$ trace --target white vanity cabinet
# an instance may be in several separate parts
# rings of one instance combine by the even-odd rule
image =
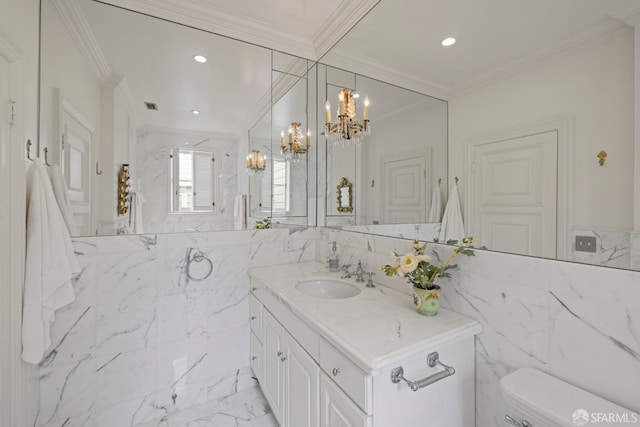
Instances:
[[[274,415],[281,427],[467,427],[475,423],[475,398],[474,335],[481,330],[477,322],[450,312],[437,320],[413,316],[410,306],[393,306],[393,300],[381,300],[381,307],[388,311],[397,310],[396,314],[385,314],[404,321],[401,325],[377,313],[369,318],[383,318],[385,326],[367,328],[342,321],[332,324],[333,317],[324,315],[335,308],[327,303],[326,308],[319,308],[320,303],[307,299],[295,300],[296,293],[284,294],[292,300],[285,300],[270,281],[268,286],[252,276],[251,300],[252,332],[251,347],[252,367]],[[427,355],[439,352],[441,362],[455,366],[455,374],[415,391],[411,390],[406,380],[415,381],[444,374],[445,366],[428,366]],[[403,367],[403,380],[392,382],[392,371]],[[328,310],[317,313],[310,319],[306,310]],[[392,350],[372,353],[371,349],[388,347]],[[385,291],[380,298],[390,298],[391,291]],[[354,298],[353,306],[343,305],[345,310],[359,305]],[[341,340],[342,336],[350,333],[351,340]],[[435,338],[421,341],[430,332]],[[355,314],[353,319],[363,319],[362,314]],[[404,332],[408,338],[399,338]],[[353,310],[344,315],[350,316]]]
[[[264,393],[271,406],[272,412],[282,427],[319,426],[319,387],[320,371],[318,366],[315,362],[273,316],[269,311],[263,310],[262,315],[263,331],[264,337],[262,350],[264,362],[263,378],[261,385]]]
[[[321,397],[320,401],[321,409],[321,427],[371,427],[371,417],[366,416],[338,386],[324,373],[321,374]]]

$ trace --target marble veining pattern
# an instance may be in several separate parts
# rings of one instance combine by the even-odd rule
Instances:
[[[260,395],[250,392],[256,384],[249,366],[249,280],[247,271],[253,264],[268,265],[316,259],[316,229],[294,227],[271,230],[204,233],[159,234],[77,238],[73,242],[83,270],[74,280],[77,300],[58,312],[52,330],[52,346],[41,365],[39,426],[81,426],[96,427],[131,426],[140,424],[181,426],[205,425],[207,417],[237,425],[270,425],[265,402]],[[210,405],[208,411],[191,419],[181,418],[176,414],[202,405]],[[287,239],[291,243],[289,252],[284,249]]]
[[[475,257],[462,259],[450,280],[443,282],[442,306],[477,320],[483,327],[483,332],[476,336],[476,427],[496,427],[504,425],[505,408],[499,384],[500,378],[521,367],[534,367],[636,412],[640,411],[640,335],[640,272],[630,271],[477,250]],[[368,260],[369,270],[377,271],[382,264],[390,262],[389,253],[393,248],[405,253],[411,249],[411,240],[325,229],[319,233],[319,261],[326,262],[329,241],[336,240],[341,254]],[[609,260],[625,258],[615,255],[624,252],[624,238],[610,239],[604,237],[601,251]],[[412,291],[401,278],[388,278],[378,272],[376,282],[408,294]],[[440,254],[449,249],[441,245],[434,245]],[[600,369],[606,359],[608,368]]]
[[[572,260],[583,263],[628,269],[633,268],[631,264],[631,241],[629,232],[602,230],[589,230],[573,229],[571,241]],[[587,236],[596,238],[596,253],[577,251],[575,247],[575,236]]]

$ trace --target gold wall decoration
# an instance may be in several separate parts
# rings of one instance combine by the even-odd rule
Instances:
[[[603,150],[597,154],[597,158],[598,156],[600,166],[603,166],[605,162],[607,155],[607,153]]]
[[[337,187],[337,210],[342,213],[349,213],[353,211],[353,193],[352,184],[344,177],[343,177]]]
[[[130,184],[129,164],[124,163],[126,164],[122,164],[120,171],[118,174],[118,201],[117,212],[118,216],[125,215],[128,211]]]

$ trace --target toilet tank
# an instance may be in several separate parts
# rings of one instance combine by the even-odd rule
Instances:
[[[507,414],[519,423],[526,420],[533,427],[567,427],[605,425],[614,426],[640,426],[640,415],[586,391],[560,380],[552,376],[532,368],[522,368],[502,378],[500,382],[507,407]],[[505,421],[504,425],[511,425]]]

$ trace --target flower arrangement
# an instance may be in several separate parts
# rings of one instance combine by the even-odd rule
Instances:
[[[455,240],[450,240],[446,244],[457,245],[445,263],[442,263],[436,251],[432,251],[433,257],[425,254],[427,243],[422,244],[419,240],[414,240],[413,245],[413,251],[401,256],[395,250],[391,252],[392,259],[398,264],[394,265],[382,265],[381,270],[388,276],[404,276],[416,288],[430,290],[439,289],[439,286],[435,284],[435,280],[439,278],[451,277],[449,270],[457,268],[457,264],[452,264],[452,262],[459,253],[468,256],[476,256],[471,246],[473,239],[472,237],[465,237],[461,245]]]
[[[271,221],[270,217],[268,217],[263,220],[259,221],[256,221],[255,226],[254,224],[254,229],[270,229],[271,227]]]

